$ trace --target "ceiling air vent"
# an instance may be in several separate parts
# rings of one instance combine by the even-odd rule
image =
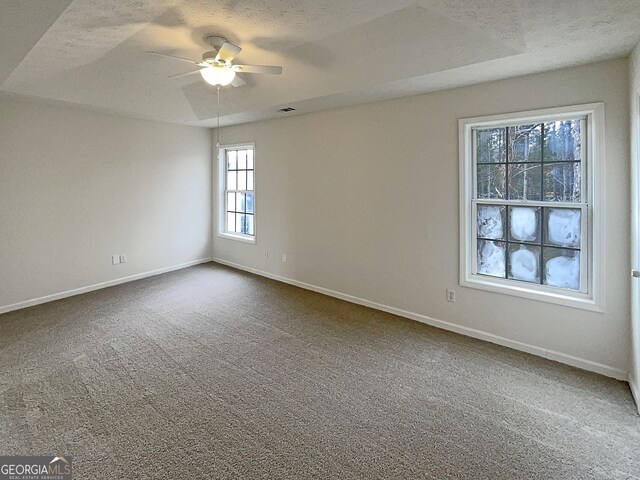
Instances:
[[[295,108],[289,107],[286,107],[278,109],[279,112],[283,112],[286,113],[290,112],[295,111]]]

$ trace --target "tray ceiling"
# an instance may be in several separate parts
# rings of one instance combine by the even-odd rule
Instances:
[[[239,63],[283,65],[283,76],[245,75],[247,86],[222,88],[221,123],[225,125],[281,116],[277,108],[291,105],[300,113],[460,86],[627,55],[640,38],[640,3],[636,0],[542,0],[535,2],[528,0],[285,0],[149,0],[23,0],[3,7],[0,33],[0,91],[10,94],[124,115],[199,126],[216,126],[215,89],[196,76],[168,80],[167,76],[188,71],[189,65],[145,54],[149,50],[198,59],[208,47],[204,39],[209,34],[221,34],[244,49],[235,60]]]

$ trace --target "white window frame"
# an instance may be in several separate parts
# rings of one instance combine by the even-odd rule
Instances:
[[[217,162],[218,180],[217,178],[218,190],[218,218],[217,233],[218,237],[229,239],[252,244],[257,244],[257,194],[256,187],[257,167],[255,143],[251,142],[243,143],[221,145],[218,147]],[[226,187],[226,151],[235,149],[252,149],[254,161],[254,186],[253,190],[254,196],[254,235],[249,235],[226,231],[226,226],[225,222],[226,214],[226,197],[225,193]]]
[[[604,103],[580,105],[462,119],[459,120],[460,220],[460,285],[483,290],[599,312],[604,311],[602,294],[603,250],[603,240],[604,232],[602,214],[604,207],[603,198],[604,160]],[[473,129],[512,124],[540,123],[556,120],[571,119],[577,117],[586,117],[586,128],[582,176],[583,195],[586,191],[586,198],[582,198],[583,205],[532,201],[526,202],[532,206],[569,206],[583,209],[582,222],[582,232],[587,234],[581,248],[581,291],[573,291],[545,285],[530,284],[515,280],[492,277],[475,273],[477,259],[475,221],[476,172]],[[504,204],[509,202],[502,200],[478,199],[483,204],[499,203]]]

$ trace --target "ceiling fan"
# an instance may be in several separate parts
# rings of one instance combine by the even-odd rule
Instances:
[[[235,87],[239,87],[247,83],[235,74],[238,73],[282,74],[282,66],[246,65],[236,65],[231,62],[239,53],[242,49],[235,45],[228,42],[226,38],[216,35],[209,35],[206,40],[215,50],[203,52],[201,61],[197,61],[177,56],[149,51],[147,53],[189,63],[202,68],[188,72],[170,76],[169,78],[181,77],[199,73],[206,82],[215,86],[224,86],[230,84]]]

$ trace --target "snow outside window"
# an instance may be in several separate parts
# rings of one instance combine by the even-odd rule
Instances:
[[[556,300],[558,304],[573,299],[594,305],[593,217],[594,179],[597,169],[593,168],[595,147],[594,118],[599,106],[587,108],[560,109],[544,112],[532,112],[531,116],[510,115],[480,119],[461,120],[461,204],[461,249],[462,261],[461,284],[468,286],[492,287],[486,289],[535,298]]]

